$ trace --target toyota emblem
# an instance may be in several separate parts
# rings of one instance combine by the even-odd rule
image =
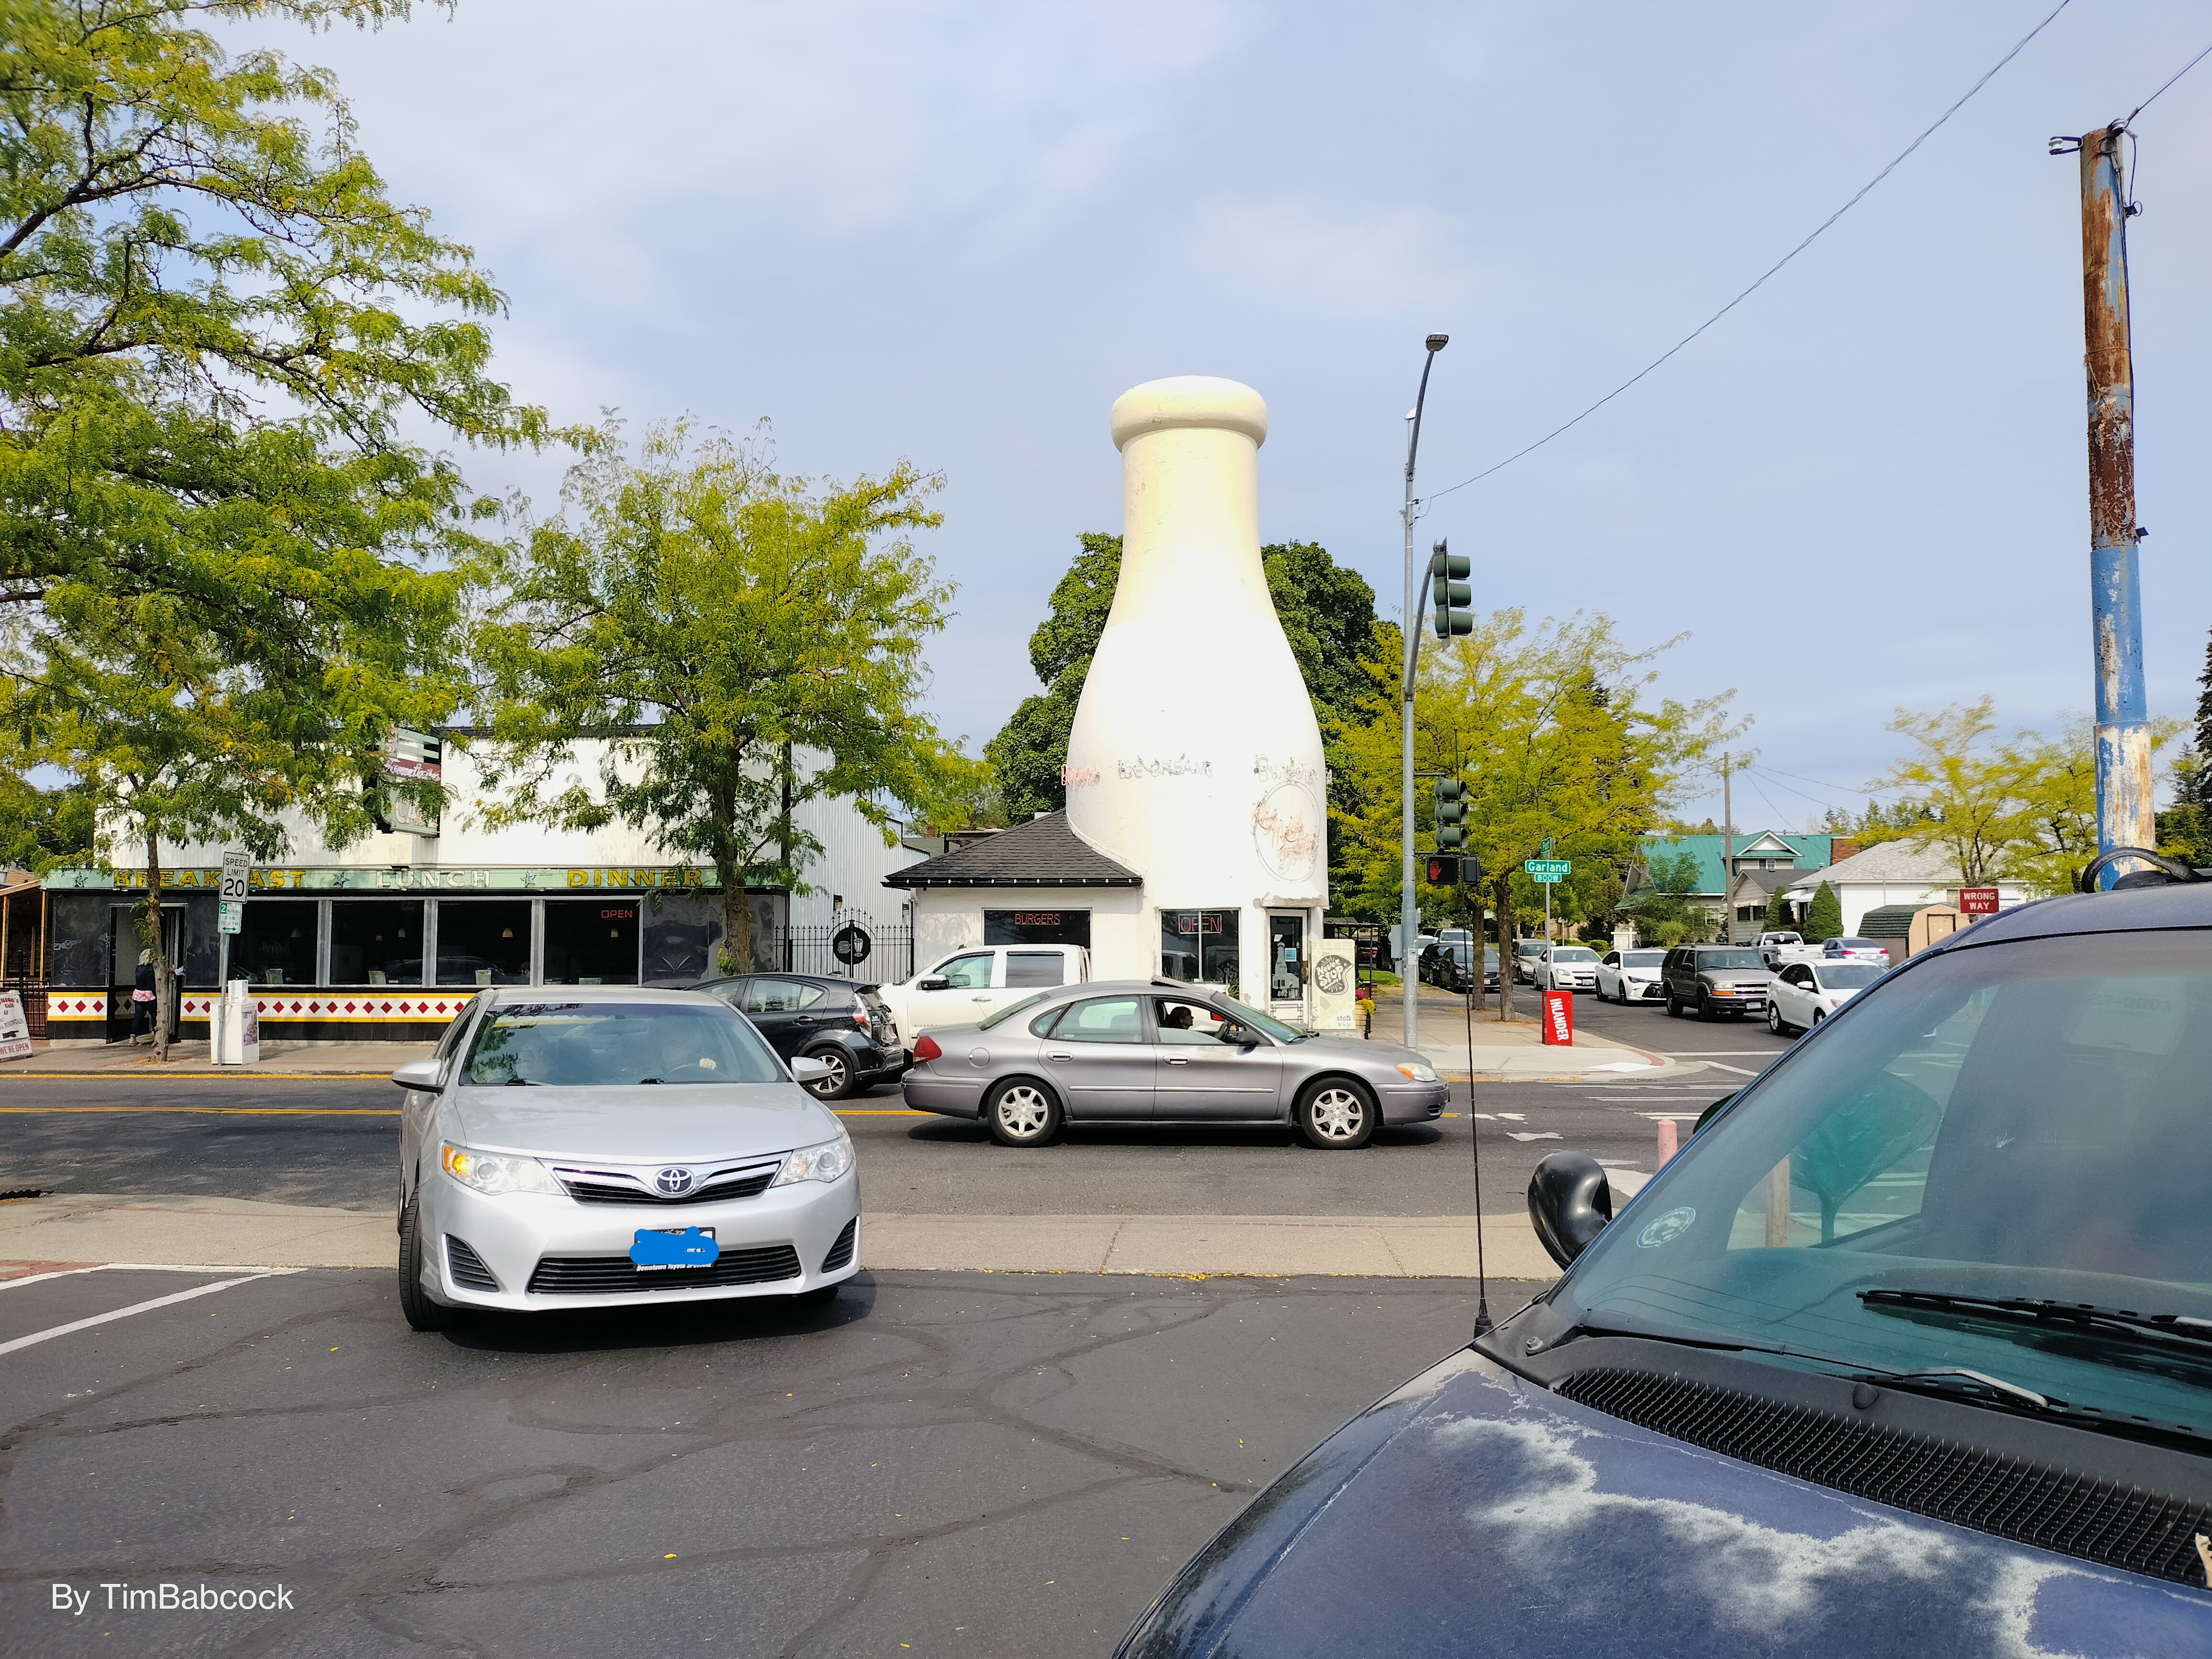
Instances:
[[[694,1183],[695,1175],[690,1168],[672,1166],[659,1170],[654,1177],[654,1186],[663,1195],[672,1197],[680,1196],[690,1191]]]

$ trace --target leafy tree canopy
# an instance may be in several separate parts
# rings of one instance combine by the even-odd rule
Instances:
[[[678,422],[648,428],[635,459],[616,435],[603,436],[568,475],[562,515],[536,526],[506,571],[510,591],[483,631],[482,649],[499,695],[487,778],[501,796],[491,821],[539,820],[585,830],[618,821],[643,830],[662,848],[711,860],[723,893],[728,957],[734,969],[752,966],[748,883],[804,887],[804,867],[821,848],[782,810],[822,796],[845,796],[890,839],[895,804],[925,817],[975,781],[915,708],[925,688],[922,641],[943,628],[951,592],[907,538],[940,521],[927,501],[943,482],[901,462],[883,477],[841,484],[776,475],[761,444],[738,444]],[[607,740],[598,778],[559,787],[556,779],[581,738]]]

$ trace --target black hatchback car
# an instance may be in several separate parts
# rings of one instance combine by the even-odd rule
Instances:
[[[805,1055],[830,1066],[830,1075],[805,1085],[823,1100],[839,1100],[876,1084],[897,1080],[909,1063],[890,1011],[877,994],[878,986],[830,976],[784,973],[765,973],[698,981],[689,988],[721,998],[745,1015],[779,1054],[789,1059]]]
[[[1565,1276],[1534,1303],[1369,1409],[1281,1476],[1186,1568],[1122,1644],[1121,1659],[1371,1655],[1979,1656],[2212,1654],[2212,881],[2052,899],[1994,915],[1900,963],[1734,1095],[1624,1206],[1590,1155],[1562,1151],[1540,1163],[1528,1193],[1531,1224]]]

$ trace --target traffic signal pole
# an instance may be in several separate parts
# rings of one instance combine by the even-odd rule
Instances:
[[[2133,441],[2133,390],[2125,223],[2132,210],[2125,198],[2118,150],[2124,125],[2117,123],[2079,138],[2087,414],[2093,634],[2095,679],[2095,785],[2100,852],[2155,846],[2150,740],[2143,677],[2138,564],[2141,530],[2136,522]],[[2106,887],[2125,871],[2113,867],[2100,878]]]
[[[1425,605],[1425,582],[1418,587],[1414,550],[1415,500],[1413,491],[1418,443],[1427,382],[1436,354],[1449,343],[1445,334],[1431,334],[1425,340],[1427,352],[1415,405],[1407,416],[1409,426],[1402,511],[1405,570],[1404,641],[1401,702],[1401,916],[1398,966],[1401,975],[1404,1045],[1417,1047],[1419,1026],[1415,942],[1418,936],[1418,891],[1415,849],[1414,754],[1415,678]]]

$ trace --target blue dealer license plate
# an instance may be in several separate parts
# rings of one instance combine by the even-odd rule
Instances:
[[[638,1229],[629,1256],[640,1271],[697,1269],[713,1266],[719,1258],[719,1249],[713,1230],[693,1227],[664,1230]]]

